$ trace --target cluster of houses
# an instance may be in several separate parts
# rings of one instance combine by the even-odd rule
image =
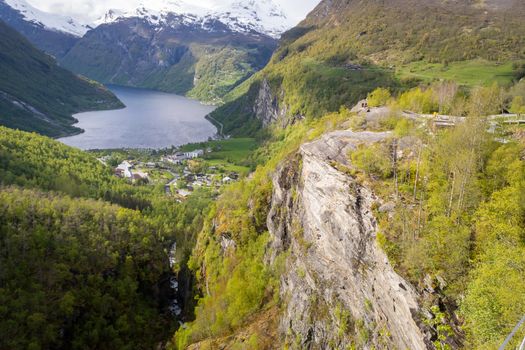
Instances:
[[[139,169],[160,169],[172,175],[173,179],[166,184],[164,188],[167,195],[173,195],[182,199],[188,197],[198,188],[213,188],[218,189],[222,186],[235,181],[239,179],[239,174],[232,172],[227,174],[221,173],[217,167],[209,167],[207,173],[198,173],[192,172],[185,162],[191,160],[203,157],[208,152],[213,152],[210,150],[198,149],[190,152],[178,152],[174,154],[162,157],[161,160],[164,165],[154,162],[142,163],[140,162],[124,161],[115,168],[115,175],[122,178],[129,179],[134,182],[141,180],[149,180],[149,174]],[[173,165],[184,166],[180,168],[174,168]]]
[[[149,178],[148,174],[141,171],[136,170],[134,166],[134,165],[127,161],[123,161],[122,163],[115,168],[115,175],[119,177],[129,179],[133,181],[146,180]]]
[[[213,187],[218,189],[223,185],[236,181],[240,176],[236,173],[231,173],[225,176],[221,174],[203,174],[201,173],[195,174],[186,169],[185,168],[182,175],[175,175],[173,180],[165,185],[165,191],[167,195],[175,194],[181,197],[185,198],[192,194],[192,192],[198,188],[206,187],[211,188]],[[180,183],[184,184],[183,188],[177,187]]]

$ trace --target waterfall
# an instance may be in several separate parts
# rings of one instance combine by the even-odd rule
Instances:
[[[172,297],[169,303],[169,310],[173,316],[181,316],[182,310],[179,304],[177,299],[179,284],[177,279],[174,273],[170,278],[169,284],[172,291]],[[172,273],[175,266],[177,262],[176,257],[176,251],[177,247],[176,242],[170,247],[169,258],[169,263]]]

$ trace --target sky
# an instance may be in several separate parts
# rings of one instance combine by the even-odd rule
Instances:
[[[140,3],[148,3],[148,0],[26,0],[33,6],[43,11],[71,16],[71,17],[83,19],[86,23],[91,22],[99,18],[111,8],[124,9],[135,8]],[[301,21],[317,4],[321,0],[273,0],[276,4],[280,5],[289,18],[297,22]],[[213,7],[228,0],[205,0],[193,1],[189,1],[201,7]]]

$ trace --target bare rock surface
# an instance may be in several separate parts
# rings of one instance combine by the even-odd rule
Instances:
[[[278,254],[289,249],[287,268],[281,282],[281,294],[287,305],[280,326],[280,331],[290,344],[302,349],[345,348],[352,344],[359,344],[360,348],[401,349],[426,349],[431,347],[429,337],[421,328],[418,296],[414,288],[393,270],[385,254],[376,242],[377,224],[371,209],[377,199],[371,191],[334,166],[334,162],[350,167],[348,160],[348,151],[363,143],[374,143],[385,139],[389,133],[338,131],[324,135],[321,139],[302,146],[297,157],[283,165],[274,177],[274,193],[272,207],[268,220],[268,226],[273,237],[270,260]]]

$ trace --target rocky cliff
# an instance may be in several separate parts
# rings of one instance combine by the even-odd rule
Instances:
[[[270,84],[267,79],[263,79],[254,103],[253,112],[256,119],[260,120],[265,127],[269,126],[270,124],[279,122],[283,128],[294,123],[296,120],[303,119],[303,115],[290,115],[288,107],[281,101],[284,94],[284,89],[278,94],[274,93]]]
[[[286,305],[280,324],[280,333],[293,348],[310,349],[346,348],[352,344],[361,348],[402,349],[430,349],[430,335],[425,332],[421,317],[422,311],[418,303],[418,295],[414,288],[394,271],[387,258],[376,242],[377,224],[371,208],[378,204],[378,199],[367,187],[357,182],[347,170],[352,168],[347,159],[348,152],[361,143],[379,142],[387,137],[388,133],[337,131],[326,135],[319,140],[302,146],[296,158],[283,165],[273,178],[274,190],[271,212],[268,218],[268,225],[273,241],[269,256],[271,262],[279,252],[289,251],[287,271],[281,278],[281,296]]]

